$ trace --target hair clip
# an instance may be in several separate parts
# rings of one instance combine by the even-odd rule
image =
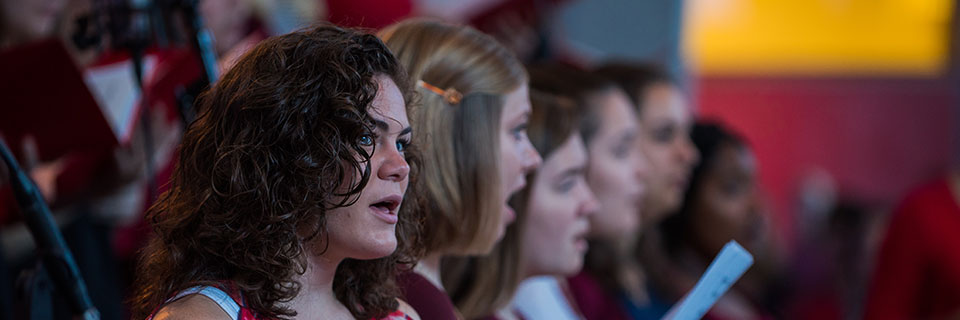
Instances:
[[[463,95],[457,90],[453,88],[449,88],[445,90],[438,87],[432,85],[421,80],[418,80],[417,84],[421,87],[426,89],[444,98],[444,101],[452,105],[456,105],[460,103],[463,97]]]

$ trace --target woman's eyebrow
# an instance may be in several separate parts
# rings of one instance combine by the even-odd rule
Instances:
[[[388,132],[389,130],[389,124],[386,122],[382,120],[377,119],[373,119],[374,126],[384,132]],[[404,135],[412,132],[412,128],[409,126],[400,131],[401,132],[397,135]]]
[[[386,132],[387,131],[389,130],[389,125],[385,121],[377,119],[373,119],[374,126],[382,131]]]

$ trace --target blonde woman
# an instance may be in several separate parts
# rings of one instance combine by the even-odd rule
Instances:
[[[413,143],[421,146],[424,160],[418,183],[411,185],[411,192],[418,197],[420,206],[406,209],[418,210],[424,219],[423,234],[418,240],[426,254],[413,270],[399,280],[407,300],[424,319],[456,319],[458,315],[441,282],[440,261],[445,256],[487,255],[503,236],[505,227],[515,218],[514,210],[506,204],[511,195],[524,187],[526,173],[537,167],[541,160],[525,134],[530,111],[527,75],[517,59],[491,37],[471,28],[427,20],[408,20],[386,28],[380,35],[406,68],[420,95],[420,102],[410,110],[411,124],[417,128]]]
[[[530,183],[511,202],[519,209],[516,223],[508,227],[505,237],[492,254],[484,257],[451,259],[444,262],[444,279],[456,304],[468,319],[508,319],[523,318],[509,305],[520,281],[535,276],[556,276],[573,275],[581,269],[587,245],[586,237],[590,227],[589,219],[598,210],[598,203],[586,182],[585,173],[588,162],[588,153],[579,129],[580,116],[574,101],[568,98],[542,93],[532,93],[533,110],[530,123],[530,139],[544,158],[543,166],[528,176]]]
[[[584,254],[599,244],[618,243],[628,238],[639,228],[640,222],[638,211],[643,190],[642,177],[646,171],[645,162],[636,143],[639,130],[633,108],[625,94],[615,84],[585,71],[561,64],[554,63],[529,67],[532,90],[568,97],[577,110],[576,130],[585,148],[586,160],[576,177],[583,178],[558,184],[556,179],[550,179],[551,169],[564,164],[560,156],[566,152],[563,147],[551,148],[547,140],[568,136],[562,129],[568,121],[560,120],[561,109],[547,112],[553,119],[547,121],[531,120],[531,139],[546,158],[545,165],[533,176],[531,189],[516,200],[526,201],[515,228],[510,229],[504,241],[493,255],[477,259],[458,269],[461,278],[448,277],[449,284],[456,289],[454,296],[458,306],[469,311],[470,318],[582,319],[586,314],[574,298],[584,292],[576,292],[564,278],[578,274],[586,262]],[[588,201],[573,194],[555,198],[551,194],[564,192],[563,186],[571,186],[572,181],[580,183],[596,194],[596,198]],[[565,210],[555,207],[559,202],[581,199],[580,204],[568,204]],[[589,230],[577,229],[578,219],[589,221]],[[534,107],[534,120],[541,112],[537,102]],[[497,287],[485,283],[501,280]]]

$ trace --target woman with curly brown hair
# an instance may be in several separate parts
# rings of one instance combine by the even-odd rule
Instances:
[[[398,213],[414,161],[409,145],[411,131],[406,114],[409,88],[403,68],[376,36],[330,26],[321,26],[265,40],[243,57],[200,101],[201,114],[185,133],[171,188],[148,213],[156,233],[142,258],[133,310],[135,318],[174,319],[354,318],[409,318],[410,307],[398,300],[393,276],[399,265],[408,265],[415,255],[408,241],[416,230],[416,217]]]
[[[407,207],[424,216],[426,229],[418,240],[426,250],[426,257],[418,263],[414,271],[400,277],[406,299],[425,319],[458,319],[457,313],[441,282],[441,258],[447,256],[487,255],[503,236],[505,228],[515,217],[514,210],[507,205],[507,199],[526,185],[525,174],[538,166],[541,160],[526,135],[526,125],[530,112],[527,78],[524,68],[512,54],[491,37],[472,28],[427,20],[414,19],[401,22],[385,29],[381,34],[416,83],[422,102],[411,110],[411,122],[418,130],[414,137],[415,144],[422,146],[424,164],[420,183],[410,185],[420,204],[417,208]]]

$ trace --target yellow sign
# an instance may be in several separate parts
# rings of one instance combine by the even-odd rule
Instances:
[[[949,0],[688,0],[686,4],[684,32],[684,48],[693,68],[702,74],[854,74],[858,75],[887,74],[934,76],[945,71],[949,53],[950,23],[954,2]]]

